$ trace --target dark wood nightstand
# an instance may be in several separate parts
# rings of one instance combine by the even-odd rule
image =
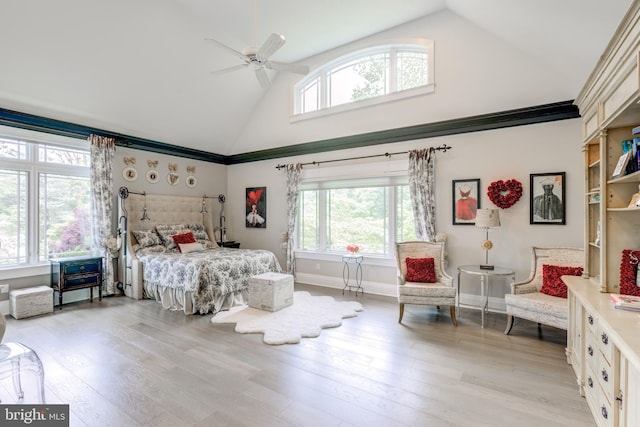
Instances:
[[[98,286],[99,294],[99,301],[102,297],[102,275],[103,270],[102,257],[82,256],[84,257],[60,258],[50,259],[51,265],[51,287],[59,293],[59,308],[62,309],[63,297],[64,292],[87,288],[90,288],[90,294],[91,302],[93,299],[93,288]]]
[[[231,248],[240,248],[240,244],[239,242],[231,241],[227,241],[225,242],[217,242],[218,245],[222,247]]]

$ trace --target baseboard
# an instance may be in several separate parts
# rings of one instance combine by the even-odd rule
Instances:
[[[342,278],[320,275],[304,273],[296,273],[295,279],[298,283],[337,289],[343,289],[345,286]],[[362,281],[361,285],[365,293],[385,296],[396,297],[396,284],[391,285],[387,283],[364,281]],[[350,284],[354,284],[353,280]]]
[[[298,283],[338,289],[343,289],[344,285],[343,278],[304,273],[297,273],[295,279]],[[397,297],[396,284],[363,281],[362,286],[365,293],[373,294],[392,297]],[[460,294],[460,304],[466,308],[480,309],[484,304],[484,299],[480,295],[470,294]],[[501,313],[506,312],[506,306],[503,298],[490,297],[488,303],[489,311]]]

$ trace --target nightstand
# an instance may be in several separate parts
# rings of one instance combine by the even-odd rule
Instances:
[[[51,265],[51,287],[59,293],[59,308],[62,309],[63,299],[63,293],[86,288],[90,288],[90,294],[91,302],[93,299],[93,288],[98,286],[99,294],[99,301],[102,297],[102,274],[103,268],[102,261],[102,257],[82,256],[84,257],[60,258],[50,259]]]
[[[239,242],[231,241],[226,241],[224,242],[217,242],[218,245],[222,247],[229,248],[240,248],[240,244]]]

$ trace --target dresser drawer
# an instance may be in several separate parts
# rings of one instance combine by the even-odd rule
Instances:
[[[585,308],[585,322],[586,330],[589,331],[595,335],[597,332],[597,321],[596,317]]]
[[[598,367],[598,359],[600,356],[600,352],[598,342],[594,334],[587,332],[585,342],[585,360],[586,364],[590,366],[593,371],[596,371]]]
[[[613,368],[602,356],[598,360],[598,364],[597,369],[594,373],[597,377],[602,389],[605,396],[609,402],[612,402],[615,391],[614,392],[615,378]]]
[[[77,275],[67,276],[64,281],[62,285],[64,289],[69,290],[72,288],[76,287],[99,286],[101,278],[100,274],[91,274],[89,275]]]
[[[90,259],[92,260],[80,261],[75,261],[67,263],[61,263],[62,267],[62,273],[65,275],[72,275],[79,274],[96,273],[101,271],[102,267],[102,259]]]
[[[585,366],[585,397],[592,414],[597,425],[601,427],[607,427],[614,426],[614,415],[611,403],[607,400],[599,383],[597,374],[592,370],[590,366]]]
[[[613,361],[614,353],[614,346],[610,338],[608,333],[598,324],[597,329],[597,333],[596,338],[598,341],[598,345],[603,355],[606,359],[609,364]]]

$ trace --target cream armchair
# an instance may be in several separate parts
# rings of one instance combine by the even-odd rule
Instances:
[[[584,263],[584,250],[577,248],[549,248],[533,247],[531,270],[529,277],[526,281],[511,284],[511,293],[505,295],[505,300],[507,315],[507,323],[504,333],[509,334],[513,326],[515,316],[538,323],[538,327],[543,324],[566,330],[568,326],[568,299],[550,295],[540,292],[543,282],[543,264],[570,267],[582,267]]]
[[[399,323],[403,322],[404,304],[429,305],[438,307],[443,306],[450,306],[451,321],[457,326],[455,311],[456,290],[454,286],[452,277],[446,274],[444,260],[445,251],[443,242],[410,241],[395,243],[395,253],[397,265],[397,287],[399,307]],[[407,273],[406,258],[434,258],[434,264],[436,283],[411,282],[406,281]]]

